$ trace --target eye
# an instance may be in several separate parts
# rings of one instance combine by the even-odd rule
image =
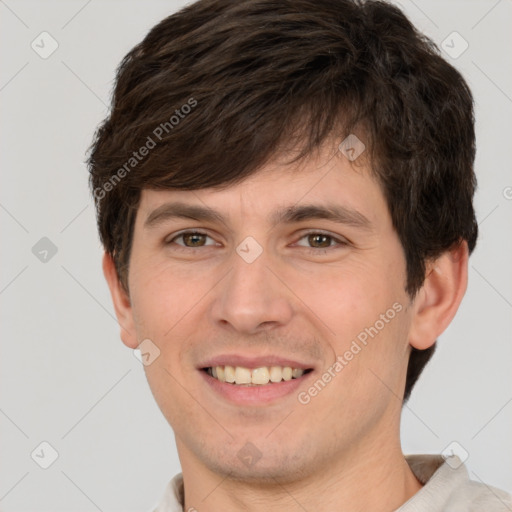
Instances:
[[[311,250],[312,253],[319,252],[323,249],[328,249],[333,248],[332,242],[334,242],[334,249],[336,245],[344,246],[349,245],[347,241],[337,238],[332,235],[326,233],[320,232],[311,232],[306,234],[300,238],[296,245],[304,246]],[[300,244],[300,240],[306,240],[306,243],[311,245]]]
[[[206,244],[205,240],[209,238],[212,240],[207,234],[199,231],[185,231],[175,235],[172,239],[166,240],[166,244],[176,243],[176,244],[185,248],[193,249],[194,248],[203,247],[209,245],[215,245],[215,241],[213,244]],[[181,239],[183,243],[175,242]]]
[[[338,249],[349,244],[347,241],[336,237],[330,234],[316,231],[304,234],[294,246],[304,247],[307,251],[313,254],[325,253],[329,249]],[[209,235],[203,232],[195,230],[189,230],[176,234],[170,238],[165,240],[165,245],[176,245],[175,249],[182,250],[191,250],[199,248],[218,245]],[[206,242],[210,239],[211,243]]]

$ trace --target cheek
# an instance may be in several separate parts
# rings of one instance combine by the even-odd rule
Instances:
[[[347,340],[369,325],[373,324],[394,302],[393,296],[397,293],[392,288],[392,284],[383,271],[375,265],[355,261],[343,265],[319,267],[315,273],[306,279],[296,279],[295,289],[300,290],[300,295],[306,305],[319,316],[335,335],[337,339]]]
[[[195,396],[196,391],[189,380],[191,368],[186,352],[190,349],[190,333],[197,333],[197,316],[201,299],[204,295],[206,283],[191,273],[186,275],[177,271],[168,264],[158,265],[152,264],[144,274],[140,273],[133,281],[133,297],[132,304],[138,339],[151,339],[159,349],[159,355],[152,364],[144,366],[145,374],[155,400],[171,425],[187,422],[195,403],[190,400],[190,395]]]
[[[183,319],[188,315],[193,315],[194,309],[198,306],[208,287],[208,279],[205,274],[199,275],[193,267],[174,266],[167,262],[148,261],[143,270],[138,272],[136,267],[133,273],[133,280],[130,284],[134,317],[138,333],[147,337],[153,337],[158,340],[165,340],[181,327]]]
[[[156,263],[154,261],[145,265],[144,272],[138,272],[134,266],[133,281],[131,285],[132,304],[136,330],[139,341],[148,338],[154,342],[161,353],[153,365],[145,366],[146,377],[160,406],[167,401],[166,409],[175,409],[176,398],[183,394],[182,386],[187,380],[191,369],[190,352],[196,338],[201,341],[201,318],[205,318],[204,309],[207,304],[206,297],[215,282],[215,272],[197,272],[196,268],[172,265],[168,262]],[[205,333],[208,326],[204,326]]]
[[[372,372],[382,377],[385,382],[389,379],[394,382],[400,375],[396,368],[403,366],[407,345],[408,317],[406,311],[406,296],[402,282],[402,277],[396,270],[397,265],[389,268],[369,263],[364,265],[355,263],[351,265],[323,271],[324,275],[317,276],[308,282],[308,287],[302,288],[307,304],[328,329],[324,332],[335,355],[342,357],[348,362],[341,373],[345,376],[337,382],[345,380],[352,386],[357,383],[362,393],[373,385],[382,386]]]

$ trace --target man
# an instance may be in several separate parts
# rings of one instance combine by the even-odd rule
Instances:
[[[104,272],[110,288],[124,344],[142,350],[147,378],[157,403],[173,429],[183,472],[170,483],[157,511],[313,510],[432,511],[509,510],[512,502],[505,492],[471,481],[456,456],[403,455],[399,438],[401,408],[434,349],[437,338],[451,322],[466,291],[468,256],[476,244],[477,226],[473,209],[475,140],[471,93],[462,77],[395,7],[383,2],[339,0],[208,0],[196,2],[158,24],[124,59],[118,71],[111,113],[96,134],[89,161],[101,239],[105,247]]]

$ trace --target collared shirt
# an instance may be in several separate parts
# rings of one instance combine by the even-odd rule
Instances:
[[[456,455],[446,458],[439,455],[428,454],[406,455],[405,458],[416,477],[424,486],[406,502],[393,512],[512,512],[512,495],[494,487],[469,479],[467,468]],[[168,485],[160,503],[153,512],[184,512],[184,490],[182,474],[180,473],[173,478]]]

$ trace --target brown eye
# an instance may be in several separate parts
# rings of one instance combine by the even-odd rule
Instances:
[[[207,243],[207,239],[213,240],[205,233],[194,231],[185,231],[175,236],[167,241],[166,242],[167,245],[175,244],[182,247],[191,249],[204,247],[206,246],[215,245],[215,242],[211,243]]]
[[[323,254],[327,252],[327,250],[332,251],[346,247],[350,243],[343,238],[336,237],[327,233],[317,232],[310,232],[302,236],[296,244],[312,254]]]
[[[313,247],[322,248],[326,248],[331,246],[332,237],[328,235],[322,234],[318,233],[320,234],[312,234],[308,235],[308,241],[311,245]]]
[[[181,236],[186,246],[192,247],[196,247],[203,246],[204,238],[207,236],[201,233],[186,233],[182,235]]]

